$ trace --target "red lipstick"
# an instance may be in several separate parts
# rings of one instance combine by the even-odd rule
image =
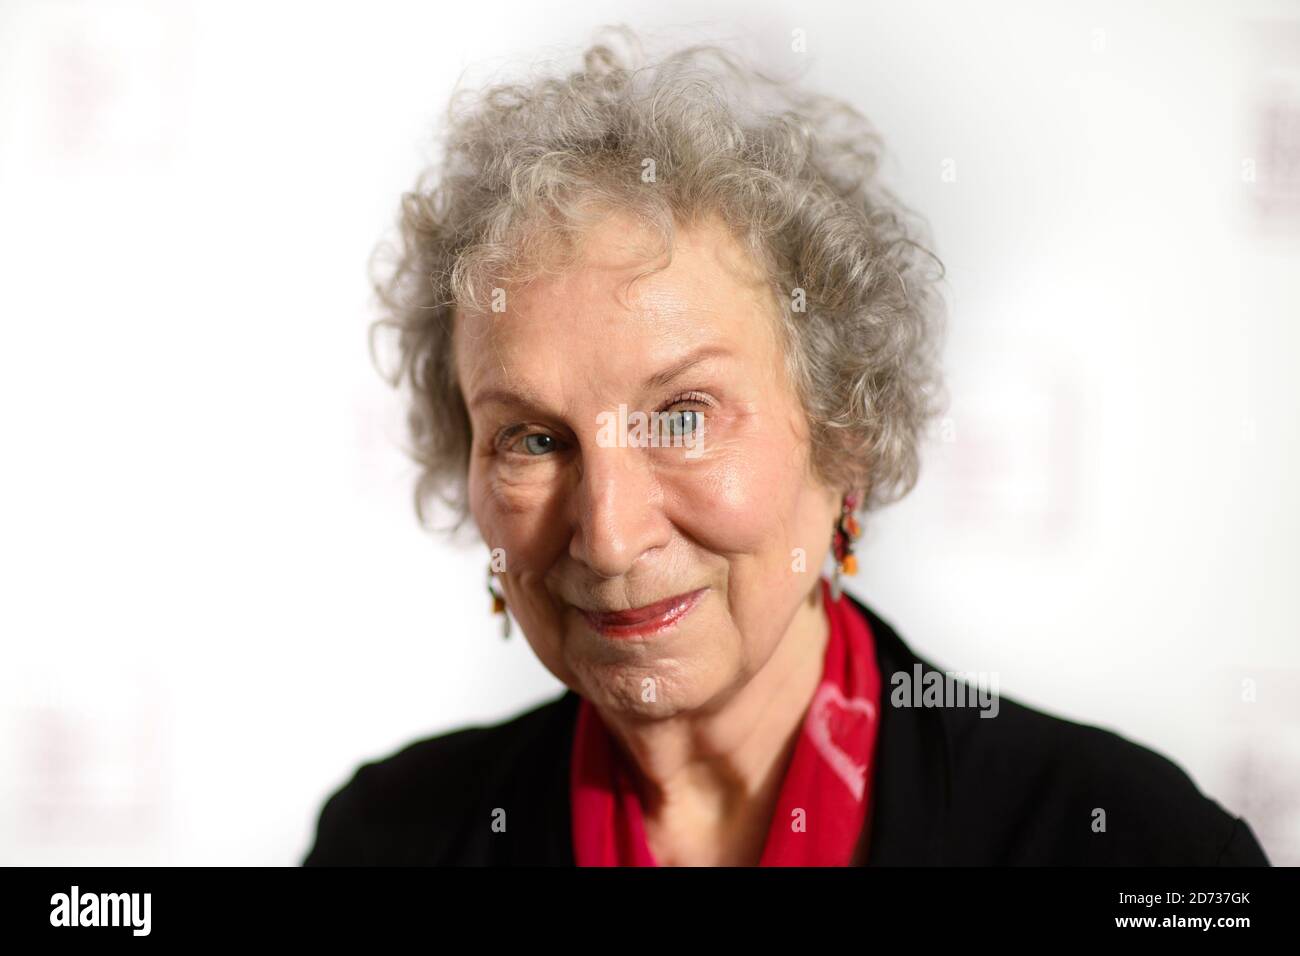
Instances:
[[[703,588],[695,591],[678,595],[643,607],[613,612],[597,612],[578,609],[593,629],[604,636],[612,638],[627,638],[647,635],[668,627],[682,618],[696,605],[708,588]]]

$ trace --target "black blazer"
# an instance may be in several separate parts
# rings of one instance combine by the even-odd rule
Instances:
[[[996,718],[982,718],[974,707],[901,707],[889,705],[892,673],[936,670],[911,652],[891,627],[861,602],[853,601],[869,620],[875,639],[884,695],[874,774],[868,865],[1269,865],[1249,825],[1201,793],[1183,770],[1164,757],[1111,732],[1054,717],[1001,697]],[[497,725],[470,727],[415,742],[384,759],[366,763],[322,806],[315,842],[303,865],[573,865],[568,771],[579,695],[570,690],[557,698]],[[1105,832],[1093,832],[1095,807],[1105,810]],[[505,832],[493,832],[497,810],[505,810]]]

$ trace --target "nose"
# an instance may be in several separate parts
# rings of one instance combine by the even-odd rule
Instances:
[[[664,515],[662,490],[642,449],[634,447],[592,447],[583,449],[580,472],[572,497],[573,529],[569,554],[604,579],[628,574],[642,555],[666,545],[669,539],[669,523]]]

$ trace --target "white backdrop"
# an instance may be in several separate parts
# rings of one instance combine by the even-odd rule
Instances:
[[[1294,599],[1300,568],[1300,268],[1300,32],[1293,3],[783,3],[478,3],[0,3],[0,642],[0,862],[296,864],[309,846],[320,802],[360,763],[424,735],[511,716],[561,690],[519,638],[503,644],[485,594],[486,549],[436,541],[415,524],[400,405],[369,364],[365,335],[373,310],[364,267],[423,160],[452,85],[534,54],[563,55],[605,22],[624,22],[665,38],[722,40],[783,69],[793,64],[793,30],[807,36],[808,82],[850,98],[880,127],[890,150],[885,176],[932,224],[949,275],[951,415],[932,443],[918,490],[868,525],[856,590],[922,654],[943,667],[998,672],[1004,695],[1119,732],[1174,757],[1216,799],[1251,822],[1274,862],[1300,863],[1300,652]]]

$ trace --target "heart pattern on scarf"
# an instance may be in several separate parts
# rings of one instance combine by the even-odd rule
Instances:
[[[807,724],[807,731],[818,752],[860,802],[865,791],[867,766],[855,761],[836,741],[847,741],[857,735],[865,736],[876,717],[875,706],[866,698],[846,699],[838,687],[830,683],[824,683],[819,687],[811,706]]]

